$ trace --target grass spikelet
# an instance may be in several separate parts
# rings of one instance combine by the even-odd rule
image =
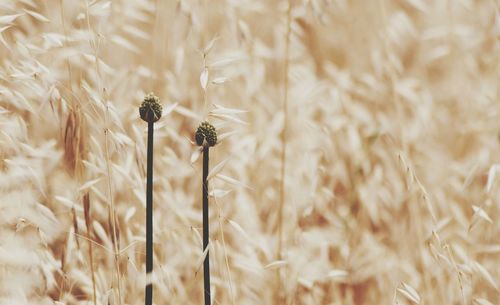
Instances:
[[[79,232],[77,218],[76,212],[74,207],[72,207],[72,213],[73,227],[75,235],[76,236],[80,235],[79,234]],[[80,250],[80,245],[78,237],[75,238],[76,241],[78,250]]]
[[[85,127],[81,112],[80,110],[70,110],[66,120],[64,131],[64,154],[66,166],[71,174],[76,176],[79,180],[82,176],[82,169],[83,167],[82,162],[85,158],[85,144],[84,137]]]

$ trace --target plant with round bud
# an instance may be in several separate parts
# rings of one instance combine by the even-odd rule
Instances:
[[[146,276],[150,276],[153,272],[153,143],[154,123],[160,119],[162,115],[162,107],[159,102],[159,98],[152,93],[148,93],[144,98],[144,99],[139,109],[140,118],[148,123],[147,159],[147,169],[146,198]],[[153,288],[152,283],[147,283],[145,289],[145,305],[152,305],[153,295]]]
[[[202,209],[203,231],[203,251],[207,251],[204,261],[204,295],[205,305],[211,305],[210,279],[210,273],[209,252],[207,249],[209,241],[209,216],[208,193],[208,183],[209,161],[209,148],[217,144],[217,133],[215,127],[207,121],[205,121],[200,124],[195,133],[195,140],[197,145],[203,147],[203,164],[202,187]]]
[[[143,101],[139,109],[140,118],[149,123],[150,122],[155,122],[159,120],[161,118],[162,114],[162,106],[159,102],[159,98],[152,93],[150,93],[145,96]]]
[[[215,127],[208,122],[204,120],[199,126],[195,134],[195,138],[196,144],[200,146],[204,145],[205,140],[209,147],[215,146],[217,143],[217,133]]]

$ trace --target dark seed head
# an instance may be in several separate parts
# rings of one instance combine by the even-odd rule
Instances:
[[[158,121],[161,117],[162,113],[162,107],[160,103],[159,102],[159,98],[152,93],[150,93],[145,96],[143,101],[139,109],[140,116],[144,121],[149,122],[154,122]]]
[[[195,136],[196,144],[200,146],[204,145],[205,140],[208,145],[209,146],[215,146],[217,143],[217,135],[215,127],[208,122],[206,121],[200,124],[195,134]]]
[[[199,146],[203,145],[203,142],[205,137],[203,133],[198,130],[197,131],[195,134],[195,140],[197,145]]]

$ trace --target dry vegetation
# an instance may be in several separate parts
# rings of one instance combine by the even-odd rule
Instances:
[[[145,158],[147,125],[139,119],[138,108],[144,95],[152,90],[163,102],[164,116],[155,126],[154,238],[155,242],[155,304],[202,304],[203,294],[201,231],[201,161],[192,137],[197,125],[207,117],[218,128],[221,141],[211,152],[211,256],[213,304],[500,304],[500,184],[495,176],[500,164],[500,16],[498,0],[385,0],[369,1],[325,0],[293,1],[288,19],[286,1],[225,0],[211,1],[121,1],[19,0],[0,3],[0,304],[143,304],[145,279]]]

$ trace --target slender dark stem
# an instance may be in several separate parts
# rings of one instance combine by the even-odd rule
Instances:
[[[209,145],[203,147],[203,188],[202,192],[203,200],[203,251],[205,251],[208,245],[209,241],[209,217],[208,194],[208,183],[207,179],[209,166]],[[211,305],[210,280],[210,273],[209,254],[208,250],[206,256],[204,260],[204,295],[205,305]]]
[[[145,291],[145,305],[152,305],[153,292],[152,285],[153,259],[153,130],[154,132],[153,122],[148,122],[148,132],[147,155],[147,187],[146,194],[146,277],[147,281]]]

